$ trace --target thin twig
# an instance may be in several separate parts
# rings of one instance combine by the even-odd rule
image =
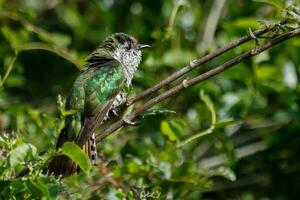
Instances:
[[[73,54],[69,53],[67,49],[50,45],[46,43],[36,42],[30,42],[32,43],[27,43],[22,46],[19,50],[20,51],[37,50],[43,50],[51,52],[67,60],[79,69],[81,68],[81,64],[80,66],[79,61]]]
[[[216,67],[206,72],[195,77],[190,79],[186,79],[177,85],[163,93],[151,99],[145,103],[135,109],[129,114],[125,116],[125,119],[131,121],[137,116],[141,114],[146,110],[150,108],[160,102],[186,88],[194,85],[212,77],[236,65],[246,59],[254,56],[280,43],[296,36],[300,35],[300,28],[299,28],[285,34],[277,36],[269,42],[263,45],[256,46],[256,47],[228,61],[223,64]],[[97,142],[101,141],[113,132],[125,125],[124,119],[120,119],[104,130],[97,137]]]
[[[217,123],[216,111],[215,110],[212,102],[209,97],[204,94],[204,91],[201,91],[200,93],[200,97],[209,111],[211,115],[211,122],[210,127],[205,130],[202,131],[198,133],[192,135],[183,140],[178,142],[176,146],[178,148],[183,146],[194,140],[204,136],[210,134],[214,131],[216,123]]]
[[[64,58],[70,62],[74,65],[79,69],[81,69],[82,64],[78,58],[65,47],[60,45],[59,44],[58,42],[53,39],[53,35],[47,31],[41,28],[36,26],[18,15],[12,12],[8,12],[4,11],[0,13],[0,19],[3,18],[7,18],[18,22],[29,32],[35,33],[36,34],[48,42],[46,43],[37,42],[27,43],[19,47],[15,47],[15,49],[13,49],[19,52],[29,50],[45,50],[53,53]]]
[[[217,57],[236,47],[241,45],[253,39],[255,39],[249,34],[248,34],[236,40],[230,44],[224,47],[218,49],[214,52],[207,55],[199,59],[192,61],[186,66],[176,71],[165,79],[161,81],[153,86],[145,90],[139,94],[127,100],[127,106],[131,105],[137,101],[153,93],[172,82],[176,80],[197,67],[204,64]],[[253,31],[253,35],[257,37],[262,35],[273,30],[277,27],[277,24],[273,24],[275,25],[270,25],[258,30],[254,32]],[[283,24],[287,22],[282,21],[278,24]]]

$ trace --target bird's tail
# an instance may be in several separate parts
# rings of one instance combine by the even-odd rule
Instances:
[[[91,156],[89,156],[93,165],[96,165],[97,161],[97,156],[96,145],[96,141],[95,134],[94,132],[90,138],[90,153],[89,155]]]
[[[79,171],[80,171],[80,169],[73,160],[72,160],[68,157],[64,155],[59,155],[61,156],[55,156],[51,161],[46,171],[46,174],[50,175],[51,174],[55,175],[57,177],[65,177],[73,174]],[[96,144],[95,137],[94,133],[93,133],[89,140],[86,143],[83,147],[84,152],[90,157],[92,164],[96,164],[97,153],[96,152]],[[61,147],[66,140],[63,138],[65,134],[60,134],[60,136],[58,140],[57,148]]]

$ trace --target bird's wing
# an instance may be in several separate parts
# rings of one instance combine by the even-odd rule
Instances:
[[[91,54],[86,61],[88,63],[89,67],[97,67],[106,66],[108,63],[116,61],[113,58],[105,56],[98,56],[94,54]]]
[[[102,122],[111,108],[117,94],[122,90],[124,82],[124,69],[118,61],[113,60],[101,65],[91,78],[86,82],[86,90],[85,107],[84,109],[85,115],[81,130],[78,136],[77,141],[78,146],[82,146],[95,130]],[[93,59],[94,62],[97,59]]]
[[[97,128],[104,120],[112,106],[114,99],[111,99],[103,105],[96,115],[86,116],[83,123],[82,128],[76,140],[76,142],[81,148],[91,136]]]
[[[124,83],[124,73],[123,68],[119,62],[112,59],[106,62],[102,62],[100,58],[92,58],[92,65],[83,70],[82,72],[75,82],[67,101],[66,109],[71,109],[79,111],[66,118],[65,127],[60,134],[57,144],[57,148],[59,148],[67,141],[75,141],[91,158],[91,142],[90,140],[91,136],[95,130],[102,122],[109,111],[116,96],[122,88]],[[58,175],[67,176],[73,174],[78,170],[74,162],[66,156],[56,156],[50,163],[48,169],[48,173],[54,173],[57,177]]]

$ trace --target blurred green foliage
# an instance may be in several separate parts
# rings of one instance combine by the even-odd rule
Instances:
[[[298,5],[299,1],[271,0],[227,0],[223,6],[215,31],[211,33],[213,39],[205,45],[205,49],[198,49],[203,42],[203,34],[212,30],[205,23],[209,17],[214,4],[222,1],[196,0],[183,1],[111,0],[72,1],[53,0],[49,1],[35,0],[0,0],[0,168],[0,199],[147,199],[263,199],[298,199],[300,183],[300,136],[300,84],[298,80],[300,72],[300,38],[293,39],[242,63],[212,79],[187,89],[174,97],[156,105],[155,110],[168,109],[176,112],[158,112],[146,114],[140,126],[123,128],[106,139],[97,146],[101,159],[99,166],[90,167],[83,155],[73,159],[78,159],[86,173],[81,173],[59,181],[51,176],[44,176],[41,172],[54,153],[63,153],[71,156],[70,151],[79,151],[75,146],[67,145],[61,152],[53,152],[54,141],[62,126],[64,116],[68,114],[63,108],[63,102],[87,55],[96,48],[105,37],[116,32],[124,32],[134,36],[144,43],[150,44],[154,47],[145,53],[142,63],[134,79],[131,95],[138,93],[195,59],[246,34],[250,27],[253,31],[261,26],[258,20],[267,24],[281,19],[284,8],[292,4]],[[250,42],[233,50],[190,73],[189,76],[193,76],[221,63],[246,50],[255,46],[255,42]],[[29,166],[30,173],[21,179],[14,177],[25,166]],[[286,16],[295,19],[294,13],[290,9]],[[56,97],[60,94],[58,101],[56,106]]]

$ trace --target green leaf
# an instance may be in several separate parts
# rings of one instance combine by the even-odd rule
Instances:
[[[222,128],[232,124],[234,121],[233,119],[227,119],[219,121],[215,124],[215,128]]]
[[[234,172],[229,168],[227,167],[222,166],[214,170],[210,171],[210,176],[220,176],[225,178],[231,181],[235,181],[236,180],[236,176]]]
[[[71,142],[66,142],[62,147],[62,153],[72,159],[81,169],[84,173],[88,174],[90,169],[91,169],[91,165],[90,160],[86,153],[78,146],[75,144]]]
[[[47,199],[50,199],[50,196],[48,188],[44,183],[39,180],[35,181],[33,180],[29,180],[31,181],[26,182],[26,185],[27,187],[33,195],[33,196],[37,196],[44,197]]]
[[[270,5],[280,10],[282,10],[284,8],[284,4],[279,0],[253,0],[254,2],[265,3]]]
[[[258,56],[253,57],[253,61],[255,64],[259,64],[270,60],[270,56],[269,52],[263,52],[257,55]],[[242,74],[241,76],[243,76]]]
[[[5,194],[7,191],[5,190],[11,190],[10,187],[14,189],[15,190],[21,191],[25,189],[25,186],[21,180],[0,180],[0,186],[1,192],[4,192],[1,194]]]
[[[48,183],[47,185],[50,197],[50,199],[54,199],[53,200],[57,199],[58,193],[59,195],[60,187],[58,184],[50,183]]]
[[[70,44],[72,41],[71,37],[68,35],[60,33],[52,33],[53,38],[54,38],[58,45],[65,46],[71,45]]]
[[[282,79],[281,74],[274,66],[262,65],[263,66],[258,67],[255,72],[256,78],[257,76],[258,80],[264,81],[269,80],[277,80],[275,81]]]
[[[48,199],[50,199],[50,195],[48,189],[48,187],[42,182],[38,180],[36,183],[36,186],[39,188],[45,198],[46,197]]]
[[[10,74],[6,81],[6,83],[5,83],[7,87],[9,87],[20,88],[24,86],[26,80],[25,79],[23,76],[24,75],[14,74]]]
[[[163,64],[167,65],[171,67],[179,67],[184,65],[192,60],[196,58],[196,57],[195,53],[189,50],[180,49],[176,48],[177,49],[172,49],[168,51],[165,52],[163,57],[162,60]]]
[[[260,24],[259,23],[256,19],[250,18],[241,18],[237,19],[237,20],[233,22],[233,24],[235,27],[244,28],[246,29],[249,28],[257,29],[260,28]]]
[[[163,134],[167,136],[170,141],[179,141],[179,140],[175,133],[172,129],[171,125],[168,123],[170,122],[164,121],[161,122],[161,126],[160,128]]]
[[[21,163],[27,160],[33,159],[33,158],[37,156],[37,151],[36,147],[31,144],[30,144],[25,143],[18,146],[9,153],[8,164],[12,168]]]
[[[149,110],[145,112],[144,112],[143,116],[148,116],[162,114],[174,114],[177,112],[173,110],[170,110],[162,108],[160,109],[155,109]]]
[[[1,31],[6,40],[10,43],[11,47],[14,49],[23,45],[28,36],[28,33],[23,32],[25,31],[18,32],[6,26],[2,26],[1,29]]]
[[[79,111],[72,109],[70,110],[63,110],[61,114],[62,114],[63,118],[64,117],[75,114],[75,113]]]

